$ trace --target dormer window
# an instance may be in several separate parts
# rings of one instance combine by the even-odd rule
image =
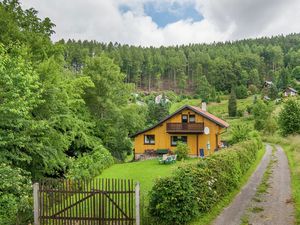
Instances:
[[[189,122],[191,123],[195,123],[196,122],[195,119],[195,115],[189,115]]]
[[[182,123],[188,123],[188,115],[182,115]]]

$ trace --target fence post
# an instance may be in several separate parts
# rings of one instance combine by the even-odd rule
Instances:
[[[140,225],[140,185],[138,181],[136,184],[135,190],[136,208],[136,225]]]
[[[40,224],[39,221],[39,183],[34,183],[33,186],[33,190],[34,206],[34,225],[38,225]]]

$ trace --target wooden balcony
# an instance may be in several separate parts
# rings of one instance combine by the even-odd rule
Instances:
[[[170,133],[203,133],[204,129],[204,124],[202,123],[167,123],[167,132]]]

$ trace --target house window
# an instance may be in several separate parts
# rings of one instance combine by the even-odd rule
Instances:
[[[191,123],[195,123],[195,115],[189,115],[189,122]]]
[[[154,145],[155,143],[155,135],[144,135],[144,144],[149,145]]]
[[[185,143],[187,143],[187,136],[171,136],[171,146],[177,146],[177,142],[180,142],[178,141]]]
[[[182,123],[187,123],[188,121],[188,115],[182,115]]]

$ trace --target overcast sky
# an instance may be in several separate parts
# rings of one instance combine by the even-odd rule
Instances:
[[[137,45],[148,46],[173,45],[178,44],[201,43],[210,43],[216,41],[223,41],[291,33],[296,32],[300,32],[300,0],[19,0],[24,8],[28,8],[33,7],[38,10],[40,17],[49,17],[56,25],[55,29],[56,33],[52,37],[54,41],[61,39],[81,39],[96,40],[102,42],[116,42]]]

